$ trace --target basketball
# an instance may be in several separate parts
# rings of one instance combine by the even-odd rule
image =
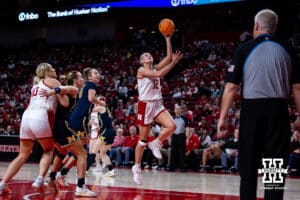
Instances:
[[[166,19],[162,19],[159,24],[159,31],[165,36],[169,36],[173,33],[175,29],[175,25],[173,21],[171,19],[165,18]]]

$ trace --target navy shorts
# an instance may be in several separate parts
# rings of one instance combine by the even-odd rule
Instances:
[[[54,127],[53,130],[53,135],[55,142],[59,144],[62,147],[66,146],[72,143],[73,143],[79,139],[76,133],[70,128],[69,123],[68,121],[59,121],[61,122],[56,122]]]
[[[88,128],[88,117],[84,116],[83,119],[74,119],[70,121],[70,128],[76,133],[79,138],[87,138],[88,136],[89,129]]]
[[[103,130],[101,129],[99,137],[100,140],[104,141],[105,144],[108,145],[112,144],[114,140],[115,135],[116,137],[116,131],[112,128],[108,128],[110,129],[103,129]]]

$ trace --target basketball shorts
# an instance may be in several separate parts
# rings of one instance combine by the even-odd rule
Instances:
[[[103,141],[106,145],[109,145],[113,143],[114,139],[114,138],[116,135],[116,131],[112,128],[109,128],[107,129],[102,130],[101,128],[101,133],[99,137],[99,139]]]
[[[50,112],[46,110],[26,110],[23,115],[22,118],[20,129],[20,140],[33,140],[47,138],[53,137],[52,133],[52,129],[54,120],[54,113]]]
[[[70,127],[76,134],[80,139],[87,139],[88,137],[89,130],[88,127],[88,116],[84,116],[83,118],[74,118],[70,120]]]
[[[56,120],[53,131],[53,135],[55,142],[59,144],[62,147],[66,146],[72,143],[73,143],[79,139],[79,138],[73,129],[70,128],[69,123],[68,121],[64,120],[65,121],[61,121],[57,122]]]
[[[137,120],[137,124],[142,126],[149,125],[153,122],[153,121],[159,114],[165,110],[165,107],[162,105],[161,100],[157,100],[153,101],[139,101],[138,103]]]

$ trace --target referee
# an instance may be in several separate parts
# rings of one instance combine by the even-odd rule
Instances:
[[[186,152],[186,131],[188,131],[189,130],[188,125],[188,121],[186,117],[182,115],[182,108],[181,106],[176,104],[174,110],[175,115],[174,117],[174,121],[176,125],[176,129],[174,133],[172,134],[171,145],[171,157],[170,162],[169,171],[175,171],[179,166],[179,168],[181,172],[185,172],[186,170],[185,166]]]
[[[292,90],[298,113],[300,110],[300,71],[298,63],[296,65],[296,57],[285,45],[278,42],[274,37],[277,28],[278,16],[273,10],[265,9],[258,12],[254,19],[253,37],[254,39],[241,44],[237,49],[235,53],[231,64],[228,68],[225,80],[226,84],[222,98],[220,116],[218,123],[218,132],[223,131],[227,127],[226,116],[228,111],[233,102],[234,96],[239,89],[240,83],[242,96],[241,109],[241,115],[238,154],[239,166],[241,179],[240,188],[240,200],[256,200],[257,178],[258,167],[262,165],[262,158],[279,159],[283,161],[282,169],[286,169],[288,158],[290,139],[291,134],[290,129],[290,123],[288,109],[288,100],[290,96],[290,91]],[[283,200],[284,180],[279,183],[274,183],[273,177],[269,173],[272,183],[265,184],[265,189],[264,200]],[[300,121],[298,118],[295,122],[296,128],[300,129]]]

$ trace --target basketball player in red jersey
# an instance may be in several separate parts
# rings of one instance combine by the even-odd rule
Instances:
[[[148,136],[151,130],[151,123],[154,121],[160,124],[164,127],[157,138],[153,141],[148,144],[149,149],[151,149],[155,157],[159,159],[161,158],[161,156],[159,148],[161,147],[161,143],[173,133],[176,128],[176,126],[170,114],[164,107],[162,103],[162,98],[161,89],[160,78],[164,77],[183,57],[182,53],[178,51],[173,54],[172,49],[171,40],[171,36],[165,37],[167,49],[167,53],[166,57],[162,60],[157,65],[153,66],[153,56],[149,53],[143,53],[140,57],[140,62],[142,65],[138,70],[137,74],[139,98],[138,107],[137,117],[137,121],[139,128],[140,139],[136,147],[135,152],[135,164],[132,168],[133,175],[133,179],[137,184],[141,184],[141,162],[144,149],[147,145]]]

